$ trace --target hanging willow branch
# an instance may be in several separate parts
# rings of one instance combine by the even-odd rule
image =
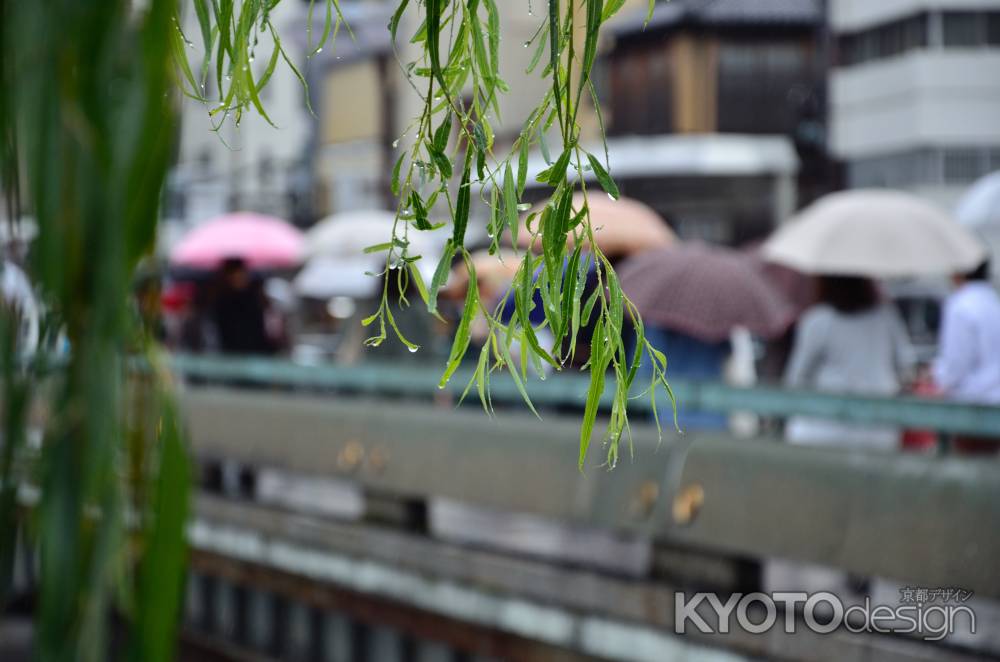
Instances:
[[[500,74],[500,9],[494,0],[400,0],[388,26],[394,46],[407,9],[419,13],[423,20],[409,41],[422,47],[418,59],[400,64],[411,86],[422,98],[422,110],[409,129],[415,136],[412,146],[399,157],[392,170],[391,189],[399,200],[394,231],[387,241],[368,250],[386,252],[384,276],[393,275],[401,293],[414,283],[431,314],[437,314],[437,298],[455,260],[463,260],[470,274],[464,309],[439,386],[444,387],[455,373],[470,347],[470,329],[477,315],[483,318],[489,331],[466,392],[475,386],[485,409],[490,412],[489,386],[492,373],[506,369],[530,409],[535,412],[526,387],[530,367],[542,377],[547,370],[562,370],[575,355],[580,329],[593,328],[591,351],[585,366],[591,376],[580,433],[579,464],[583,466],[604,392],[611,388],[613,397],[605,436],[608,465],[617,463],[620,439],[629,429],[627,406],[641,360],[650,360],[653,378],[646,391],[654,402],[658,385],[674,400],[665,376],[666,358],[646,341],[638,312],[623,293],[611,264],[595,240],[587,196],[602,193],[616,199],[620,193],[606,166],[607,152],[595,156],[580,145],[579,110],[589,96],[600,119],[591,73],[596,59],[600,29],[624,4],[625,0],[550,0],[532,39],[525,44],[535,49],[528,73],[533,73],[547,53],[548,61],[538,74],[551,80],[551,87],[529,115],[508,154],[496,154],[492,121],[500,121],[499,95],[510,91]],[[283,48],[269,16],[276,3],[245,0],[237,14],[232,0],[194,0],[206,51],[214,53],[214,72],[221,98],[211,114],[239,118],[250,106],[268,119],[258,97],[280,56],[306,84]],[[531,233],[510,292],[515,314],[503,310],[507,296],[492,310],[478,295],[473,263],[464,242],[473,204],[488,208],[491,253],[496,254],[506,232],[517,247],[519,231]],[[431,219],[438,209],[447,209],[452,231],[430,283],[424,283],[416,264],[422,257],[409,254],[411,233],[440,229]],[[390,277],[385,278],[380,306],[364,323],[377,331],[366,343],[377,347],[392,333],[413,351],[419,349],[398,329],[390,304]],[[549,200],[521,226],[520,215],[528,207],[521,202],[529,175],[549,189]],[[250,67],[259,31],[271,34],[275,43],[266,70],[256,81]],[[336,0],[327,0],[322,38],[309,50],[316,54],[344,22]],[[190,95],[200,99],[199,85],[186,62],[183,34],[178,31],[175,48]],[[539,173],[528,173],[528,153],[537,146],[546,157],[549,166]],[[536,299],[540,298],[545,321],[536,326],[531,321]],[[588,189],[584,174],[590,170],[604,193]],[[596,272],[597,286],[584,302],[586,280]],[[635,332],[634,351],[626,351],[629,325]],[[547,143],[556,134],[558,152]],[[310,2],[310,35],[314,7]]]
[[[392,190],[400,198],[396,228],[387,251],[387,270],[405,262],[402,279],[414,278],[431,314],[437,312],[437,296],[457,255],[463,259],[470,274],[464,309],[440,385],[446,385],[469,349],[471,322],[481,314],[489,329],[467,392],[474,384],[485,409],[490,412],[489,379],[493,371],[506,369],[530,408],[535,411],[525,386],[529,364],[543,377],[546,369],[561,370],[575,354],[577,334],[594,320],[590,356],[584,367],[590,370],[590,382],[580,434],[579,465],[583,466],[609,371],[614,376],[612,405],[606,433],[608,462],[612,467],[618,459],[620,438],[628,431],[627,404],[643,353],[653,364],[653,383],[648,387],[651,398],[660,384],[670,393],[665,377],[666,359],[645,340],[640,317],[622,292],[612,266],[595,241],[584,174],[590,169],[606,194],[617,199],[619,191],[601,159],[580,146],[579,110],[585,96],[596,96],[590,76],[596,58],[600,26],[622,7],[623,1],[584,0],[582,17],[572,2],[552,0],[533,38],[526,45],[536,47],[529,73],[536,68],[547,48],[549,58],[540,75],[551,78],[551,88],[529,116],[508,155],[495,154],[490,116],[499,119],[498,94],[509,91],[499,72],[500,17],[496,0],[424,0],[424,21],[411,41],[425,45],[421,58],[403,65],[409,74],[422,79],[423,111],[415,125],[416,139],[410,151],[399,158],[393,170]],[[489,208],[490,252],[496,255],[505,232],[517,247],[519,231],[532,233],[512,285],[514,313],[506,323],[501,320],[507,296],[492,310],[479,298],[472,259],[464,245],[472,198]],[[433,230],[427,211],[443,200],[452,218],[452,233],[428,288],[407,253],[409,231]],[[548,202],[521,227],[522,198],[529,174],[551,190]],[[547,154],[546,134],[554,130],[561,144],[557,157],[540,173],[528,173],[528,152],[537,145]],[[364,323],[378,323],[379,333],[368,341],[376,345],[385,340],[387,321],[401,341],[412,347],[395,326],[388,303],[388,282],[379,310]],[[635,334],[634,352],[626,352],[624,316],[630,317]],[[537,292],[540,296],[545,321],[536,327],[531,320]],[[598,285],[586,301],[582,301],[590,269],[595,269]],[[394,43],[406,0],[402,1],[389,26]],[[574,37],[581,22],[584,29],[582,49]],[[552,341],[543,345],[539,331],[547,328]],[[520,348],[520,363],[513,359],[512,346]],[[574,207],[574,194],[579,190],[583,204]],[[453,125],[459,130],[457,139],[451,140]],[[461,100],[471,86],[471,100]]]

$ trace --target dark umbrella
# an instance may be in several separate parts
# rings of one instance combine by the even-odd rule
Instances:
[[[753,334],[765,338],[775,337],[784,332],[795,317],[795,309],[743,255],[730,249],[691,243],[642,253],[626,261],[618,270],[622,288],[635,305],[646,323],[681,332],[708,342],[716,342],[728,339],[733,328],[739,326],[747,327]]]

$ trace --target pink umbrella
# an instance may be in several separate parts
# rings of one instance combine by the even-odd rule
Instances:
[[[213,269],[227,258],[243,258],[250,268],[265,269],[287,268],[296,266],[302,261],[304,242],[302,233],[285,221],[275,217],[245,212],[236,212],[217,217],[199,225],[184,236],[171,253],[170,260],[173,265],[202,269]]]

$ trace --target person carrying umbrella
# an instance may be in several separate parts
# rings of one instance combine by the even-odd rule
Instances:
[[[885,190],[859,190],[828,195],[804,210],[765,243],[763,254],[773,261],[819,277],[820,301],[801,318],[785,377],[787,386],[825,391],[888,396],[897,394],[916,360],[904,325],[894,306],[880,298],[874,279],[941,274],[972,267],[983,259],[984,252],[973,236],[938,209],[910,194]],[[798,444],[847,446],[889,451],[899,448],[899,431],[884,427],[862,426],[835,420],[794,417],[786,425],[786,440]]]
[[[266,301],[260,281],[254,278],[243,259],[234,257],[224,260],[219,270],[217,289],[212,304],[212,318],[217,332],[220,352],[229,354],[246,355],[275,353],[278,347],[269,336],[266,327]]]
[[[819,280],[819,302],[804,314],[798,325],[791,355],[783,379],[788,387],[824,391],[889,396],[896,395],[915,366],[916,357],[902,320],[894,306],[881,298],[875,282],[869,278],[846,276],[821,276]],[[794,417],[787,422],[785,434],[788,442],[805,445],[829,445],[852,446],[888,451],[896,450],[899,434],[894,428],[864,426],[823,419]]]
[[[782,335],[795,318],[795,310],[745,255],[734,250],[695,243],[688,243],[642,253],[624,262],[619,269],[621,287],[643,317],[646,341],[667,355],[668,377],[698,380],[720,380],[728,364],[734,368],[732,358],[743,357],[751,366],[744,366],[744,373],[753,371],[752,351],[738,351],[749,344],[749,335],[770,339]],[[684,430],[725,428],[730,421],[725,414],[690,410],[679,403],[678,424]],[[638,370],[650,375],[651,368],[644,362]],[[633,340],[630,333],[625,340]]]

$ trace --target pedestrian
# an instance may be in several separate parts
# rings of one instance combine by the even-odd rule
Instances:
[[[938,356],[933,367],[934,380],[938,389],[947,397],[966,402],[995,405],[1000,404],[1000,297],[989,281],[989,259],[970,272],[953,277],[955,288],[944,303]],[[1000,441],[959,436],[955,441],[956,450],[969,453],[996,453]]]
[[[869,278],[840,276],[820,276],[818,283],[818,302],[803,315],[796,330],[795,341],[785,375],[787,387],[829,392],[885,396],[896,395],[915,364],[915,355],[901,318],[891,303],[881,300],[876,284]],[[794,444],[845,446],[891,451],[899,447],[899,432],[891,427],[872,426],[806,417],[792,417],[786,425],[786,440]]]
[[[218,338],[219,350],[224,353],[245,355],[260,354],[274,354],[276,347],[268,335],[266,325],[266,301],[261,282],[250,273],[245,260],[238,258],[231,258],[223,261],[218,276],[218,288],[212,302],[212,316]]]

